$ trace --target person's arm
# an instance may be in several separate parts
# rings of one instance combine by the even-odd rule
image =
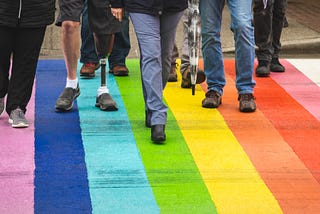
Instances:
[[[110,0],[110,3],[111,11],[114,17],[120,21],[121,23],[122,19],[122,18],[124,14],[123,4],[123,0]]]

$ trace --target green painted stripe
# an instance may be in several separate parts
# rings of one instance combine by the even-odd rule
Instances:
[[[163,145],[157,145],[152,143],[150,139],[150,129],[145,127],[144,120],[145,114],[140,75],[139,62],[138,60],[131,59],[126,61],[130,71],[129,77],[117,77],[116,80],[129,117],[136,142],[141,154],[142,160],[151,186],[161,213],[216,213],[215,206],[204,183],[191,154],[187,146],[175,119],[171,111],[168,111],[168,121],[166,126],[167,142]]]

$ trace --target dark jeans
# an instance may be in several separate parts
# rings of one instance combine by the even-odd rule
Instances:
[[[115,34],[115,38],[113,48],[111,53],[108,59],[110,69],[116,65],[125,65],[125,60],[129,53],[131,46],[130,47],[129,28],[129,17],[126,12],[122,20],[121,27],[121,31]],[[81,50],[80,62],[83,63],[90,63],[88,62],[98,63],[99,61],[98,57],[95,51],[94,39],[88,23],[88,19],[87,0],[85,2],[82,13],[81,37],[82,42],[80,52]]]
[[[1,37],[0,42],[0,95],[1,98],[7,94],[6,110],[8,114],[19,106],[25,113],[26,107],[30,99],[32,92],[36,69],[40,51],[44,36],[46,27],[36,28],[16,28],[0,27],[0,33]],[[9,75],[10,63],[10,58],[12,54],[12,65],[11,76]]]
[[[259,60],[271,61],[272,58],[278,58],[281,47],[281,43],[280,40],[283,27],[285,14],[286,4],[287,0],[269,0],[266,8],[264,10],[263,0],[254,0],[254,9],[253,7],[254,15],[255,39],[255,43],[258,48],[256,51],[256,55]]]

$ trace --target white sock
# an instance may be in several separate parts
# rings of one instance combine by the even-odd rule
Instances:
[[[109,89],[105,86],[100,86],[97,91],[97,96],[99,96],[104,93],[109,93]]]
[[[67,87],[71,88],[76,89],[78,84],[78,78],[77,78],[73,80],[71,80],[67,78],[66,84],[66,88]]]

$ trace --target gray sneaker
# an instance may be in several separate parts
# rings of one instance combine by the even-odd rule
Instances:
[[[104,93],[96,97],[96,102],[95,106],[100,108],[101,110],[106,111],[117,111],[118,109],[116,102],[113,100],[109,93]]]
[[[12,126],[14,128],[25,128],[29,126],[28,121],[26,120],[24,112],[23,112],[19,107],[12,111],[11,110],[10,116],[8,121]]]
[[[4,110],[4,98],[0,98],[0,116]]]
[[[76,89],[75,89],[68,87],[64,88],[63,92],[61,93],[56,102],[55,108],[60,111],[68,111],[72,109],[74,101],[80,94],[79,84]]]

